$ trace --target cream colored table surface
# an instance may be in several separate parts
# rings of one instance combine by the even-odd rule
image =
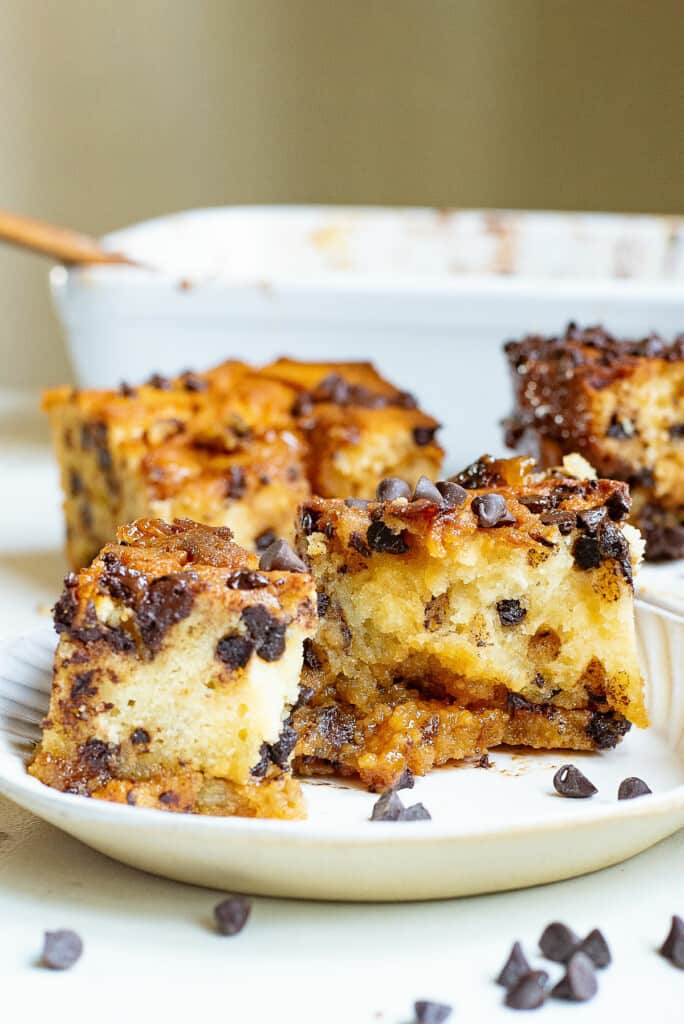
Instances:
[[[520,938],[531,953],[543,926],[553,919],[565,920],[581,932],[599,924],[609,937],[616,963],[600,976],[601,991],[594,1003],[580,1007],[549,1002],[538,1014],[544,1021],[638,1019],[655,1013],[660,1021],[682,1021],[684,976],[654,953],[674,911],[684,915],[684,831],[623,865],[582,878],[530,890],[458,900],[400,905],[344,905],[256,899],[249,927],[236,939],[219,938],[211,929],[211,909],[218,894],[149,876],[110,861],[0,798],[0,966],[5,1020],[12,1005],[28,1020],[156,1020],[278,1021],[408,1024],[414,998],[428,997],[454,1004],[453,1022],[516,1020],[514,1013],[501,1007],[501,990],[490,982],[513,939]],[[44,620],[64,575],[57,481],[42,423],[33,411],[35,396],[0,394],[0,641],[4,641]],[[57,975],[35,966],[44,928],[74,927],[84,937],[85,955],[73,971]]]

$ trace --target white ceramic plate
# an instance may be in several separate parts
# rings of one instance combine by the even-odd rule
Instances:
[[[643,850],[684,826],[684,620],[644,605],[638,612],[638,630],[648,677],[652,728],[631,732],[621,746],[607,754],[493,752],[490,770],[467,766],[438,770],[402,794],[406,802],[422,801],[432,813],[432,822],[372,823],[367,820],[375,797],[361,790],[323,782],[305,784],[310,816],[306,822],[282,822],[188,816],[106,803],[52,791],[27,775],[24,766],[48,702],[54,639],[48,627],[21,638],[0,655],[0,790],[20,805],[100,851],[135,867],[190,883],[264,895],[347,900],[404,900],[448,897],[529,886],[566,878],[614,864]],[[553,772],[563,761],[575,761],[600,789],[592,800],[574,801],[555,796],[551,783]],[[647,780],[654,795],[618,804],[615,796],[620,780],[633,774]]]

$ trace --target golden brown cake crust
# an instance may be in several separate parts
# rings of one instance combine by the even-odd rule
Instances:
[[[569,471],[538,472],[531,459],[498,460],[482,457],[431,498],[400,497],[370,502],[312,499],[302,509],[297,548],[308,561],[318,589],[319,623],[317,635],[306,648],[304,682],[312,693],[295,714],[297,767],[303,772],[335,769],[357,775],[374,789],[393,784],[406,767],[418,774],[447,761],[480,756],[497,743],[577,749],[604,749],[616,744],[631,724],[646,724],[633,624],[632,575],[639,547],[623,526],[630,505],[627,485],[617,481],[578,478]]]
[[[684,335],[669,344],[654,334],[638,341],[620,340],[599,327],[582,329],[571,323],[563,336],[546,338],[534,335],[505,345],[514,391],[514,411],[507,421],[506,439],[509,446],[536,456],[544,466],[557,464],[563,455],[577,450],[602,474],[629,482],[634,500],[632,519],[645,536],[647,558],[658,560],[684,556]]]
[[[242,545],[261,551],[273,536],[291,537],[297,505],[313,494],[371,494],[379,477],[397,471],[415,480],[423,473],[437,473],[443,452],[434,439],[438,423],[418,409],[412,397],[387,382],[367,363],[303,363],[281,360],[261,369],[231,361],[205,373],[187,373],[171,380],[157,376],[139,387],[122,386],[118,391],[78,391],[62,388],[47,392],[42,403],[50,418],[62,474],[69,558],[76,569],[89,562],[122,522],[146,516],[166,519],[186,517],[213,525],[229,525]]]

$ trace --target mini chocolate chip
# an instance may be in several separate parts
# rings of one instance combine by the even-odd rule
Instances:
[[[530,512],[538,515],[554,509],[554,499],[552,495],[544,494],[523,494],[517,496],[517,501],[527,507]]]
[[[367,499],[355,498],[351,497],[345,499],[344,502],[345,506],[349,508],[355,508],[359,509],[364,510],[368,508],[369,502]]]
[[[617,800],[627,800],[651,794],[652,790],[644,781],[637,777],[628,777],[621,782],[618,789]]]
[[[253,606],[243,610],[241,618],[246,626],[248,637],[252,641],[258,657],[268,662],[278,661],[285,649],[285,639],[286,623],[278,619],[262,606]]]
[[[286,541],[281,539],[275,541],[264,551],[259,560],[259,568],[264,571],[283,571],[299,573],[307,573],[307,566]]]
[[[328,609],[330,601],[329,595],[322,591],[319,591],[317,597],[317,611],[319,617],[324,617]]]
[[[408,821],[431,820],[431,816],[429,812],[421,802],[418,802],[407,807],[400,813],[399,820],[404,821]]]
[[[397,792],[397,787],[393,787],[382,794],[373,806],[370,821],[408,821],[431,820],[431,815],[421,802],[405,807]]]
[[[409,485],[405,480],[395,477],[387,477],[380,481],[376,490],[376,497],[378,501],[393,501],[400,498],[410,499],[411,495],[411,490]]]
[[[576,523],[576,514],[571,512],[562,510],[553,510],[541,513],[540,520],[544,525],[556,525],[562,535],[567,535],[571,533]]]
[[[582,535],[576,539],[572,549],[573,558],[577,566],[584,571],[597,568],[600,566],[602,559],[598,538],[594,536]]]
[[[157,373],[155,373],[146,381],[146,385],[161,390],[169,390],[171,387],[171,383],[169,379],[164,377]]]
[[[232,670],[244,668],[254,650],[255,645],[252,639],[233,632],[223,637],[218,642],[216,652],[218,658]]]
[[[235,590],[248,590],[259,589],[269,586],[269,581],[266,577],[255,571],[249,570],[239,570],[228,576],[226,580],[226,585],[228,589]]]
[[[135,745],[146,744],[150,742],[150,735],[144,728],[140,727],[134,730],[130,735],[130,742]]]
[[[179,802],[179,798],[178,794],[172,791],[163,791],[159,796],[159,801],[163,804],[169,806],[176,806]]]
[[[496,983],[506,988],[510,988],[517,984],[521,978],[529,974],[531,969],[522,949],[520,942],[516,941],[512,947],[508,957],[504,965],[496,979]]]
[[[629,514],[631,507],[631,500],[628,495],[620,491],[616,491],[607,499],[606,506],[610,519],[615,522],[619,522],[625,519]]]
[[[312,670],[317,670],[321,668],[321,663],[313,647],[313,643],[310,639],[306,638],[303,644],[303,661],[305,666]]]
[[[239,500],[244,496],[247,484],[244,469],[238,466],[233,466],[229,469],[225,484],[225,497],[234,500]]]
[[[367,558],[371,556],[372,552],[366,543],[362,535],[356,531],[352,531],[349,540],[349,545],[363,556]]]
[[[419,1000],[414,1003],[414,1008],[416,1024],[442,1024],[449,1019],[452,1013],[452,1006],[445,1004],[441,1004],[426,1000]]]
[[[589,723],[586,728],[586,733],[599,750],[613,749],[619,741],[631,728],[631,723],[622,717],[616,716],[614,712],[605,712],[597,711],[592,713]]]
[[[510,1008],[520,1010],[529,1010],[541,1007],[545,1001],[547,995],[545,987],[549,976],[543,971],[530,971],[519,979],[513,986],[509,988],[504,999],[505,1005]]]
[[[671,425],[668,429],[668,433],[671,439],[678,440],[684,438],[684,423],[678,423]]]
[[[503,599],[497,602],[496,606],[500,621],[502,626],[507,627],[516,625],[523,621],[527,614],[527,610],[521,604],[519,600],[515,599]]]
[[[426,476],[422,475],[419,479],[415,487],[412,500],[425,500],[441,508],[445,506],[445,501],[443,496],[436,486]]]
[[[91,686],[94,674],[94,670],[90,670],[76,675],[70,693],[70,700],[76,700],[86,696],[93,696],[97,693],[97,689]]]
[[[450,481],[438,481],[435,486],[444,500],[445,505],[449,508],[456,508],[462,506],[467,499],[468,491],[457,483]]]
[[[253,778],[264,778],[268,770],[270,763],[270,746],[263,741],[259,750],[259,761],[251,768],[250,773]]]
[[[112,747],[106,742],[96,738],[92,737],[85,742],[80,749],[80,755],[90,770],[94,772],[106,772],[109,767],[109,762],[116,748]]]
[[[182,377],[183,385],[186,391],[193,392],[205,392],[208,388],[208,382],[191,371],[187,371]]]
[[[584,774],[572,764],[564,764],[556,773],[553,778],[553,784],[555,789],[561,796],[578,799],[588,798],[596,794],[598,790]]]
[[[369,527],[367,533],[367,540],[370,547],[377,552],[392,554],[396,555],[406,553],[409,549],[402,533],[396,535],[383,521],[375,521]]]
[[[258,553],[262,553],[269,548],[272,543],[277,539],[276,534],[273,530],[269,529],[258,535],[255,539],[255,548]]]
[[[395,821],[399,820],[405,808],[401,799],[394,789],[387,791],[380,796],[373,806],[370,821]]]
[[[539,941],[539,947],[544,957],[555,962],[564,963],[569,960],[580,941],[579,937],[563,923],[553,922],[546,927]]]
[[[554,987],[551,994],[555,998],[578,1002],[586,1002],[593,998],[599,989],[593,965],[588,956],[581,952],[576,952],[571,957],[568,963],[564,977]]]
[[[509,511],[504,497],[496,493],[488,493],[474,498],[471,504],[471,508],[478,521],[479,526],[483,528],[490,528],[514,524],[515,520]]]
[[[122,381],[119,387],[119,394],[123,397],[130,398],[135,396],[137,392],[133,387],[126,382]]]
[[[576,518],[578,527],[587,533],[593,535],[596,531],[599,525],[607,517],[607,509],[603,505],[602,507],[581,511],[577,513]]]
[[[605,968],[610,964],[612,959],[609,947],[605,938],[599,929],[593,929],[578,946],[576,951],[579,951],[588,956],[596,968]]]
[[[296,744],[297,740],[297,733],[289,720],[284,723],[279,739],[270,747],[270,753],[272,761],[282,769],[285,770],[289,767],[289,759]]]
[[[80,474],[74,469],[69,470],[69,491],[71,495],[75,497],[81,494],[84,490],[82,478]]]
[[[251,912],[251,903],[246,897],[239,895],[232,895],[217,903],[213,911],[217,929],[219,933],[225,936],[233,936],[242,931],[246,924]]]
[[[55,970],[63,970],[71,968],[81,957],[83,950],[83,944],[81,938],[76,932],[69,930],[59,930],[52,932],[45,932],[43,949],[41,959],[42,966]]]
[[[667,959],[675,966],[684,970],[684,921],[679,915],[673,915],[670,930],[663,944],[659,950],[660,954]]]
[[[317,530],[317,524],[321,515],[321,511],[308,507],[304,507],[301,512],[300,521],[301,529],[305,536],[308,536]]]
[[[413,438],[416,445],[422,447],[426,446],[433,442],[438,427],[426,427],[417,427],[413,429]]]

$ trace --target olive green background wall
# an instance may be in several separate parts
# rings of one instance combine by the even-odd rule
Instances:
[[[196,205],[273,201],[412,204],[680,212],[684,209],[684,3],[680,0],[213,0],[0,0],[0,205],[99,233],[145,217]],[[0,248],[0,384],[35,386],[64,380],[69,370],[46,294],[46,265],[27,255]]]

